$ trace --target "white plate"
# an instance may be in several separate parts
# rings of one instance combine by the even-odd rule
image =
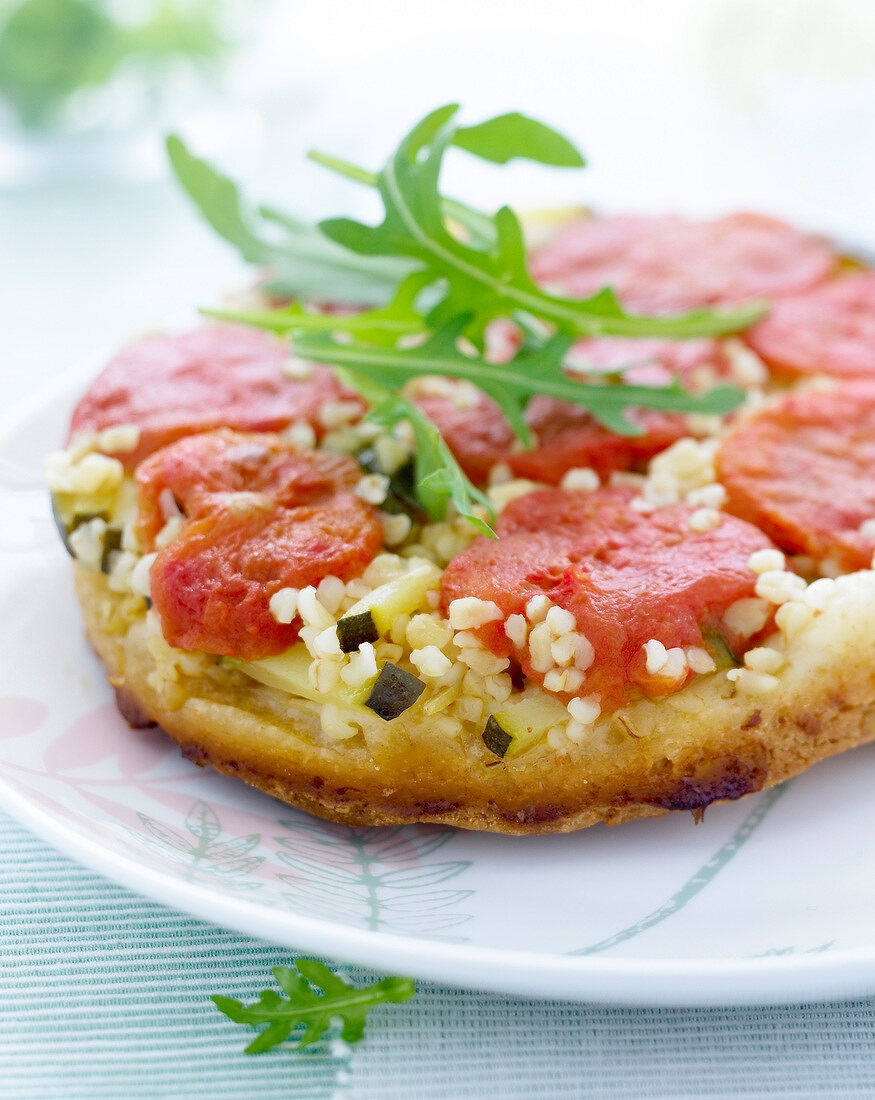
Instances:
[[[0,434],[0,619],[5,631],[0,677],[0,790],[4,807],[58,848],[133,889],[204,918],[295,949],[450,984],[528,995],[630,1004],[690,1005],[800,1001],[875,993],[875,798],[875,748],[863,749],[820,765],[784,788],[711,810],[698,828],[687,814],[556,837],[509,838],[429,827],[351,829],[319,821],[242,785],[186,762],[160,731],[130,731],[117,714],[100,665],[85,642],[66,557],[55,534],[39,471],[41,458],[62,436],[71,398],[62,395],[10,418]]]

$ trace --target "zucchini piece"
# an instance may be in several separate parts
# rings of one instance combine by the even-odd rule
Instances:
[[[462,685],[460,681],[459,683],[446,687],[436,695],[423,704],[423,712],[426,716],[431,717],[442,712],[458,699],[462,692]]]
[[[72,556],[72,550],[69,543],[69,535],[70,533],[68,525],[62,514],[57,494],[53,492],[50,495],[52,516],[56,527],[66,550]]]
[[[410,673],[387,661],[381,670],[379,676],[364,705],[376,713],[380,717],[387,721],[394,719],[414,705],[425,689],[425,683]]]
[[[561,701],[542,692],[526,696],[496,712],[490,717],[483,735],[484,742],[491,751],[495,751],[485,737],[493,720],[496,727],[511,740],[503,753],[495,753],[510,759],[517,757],[541,741],[552,726],[565,724],[569,719],[568,711]]]
[[[298,643],[281,654],[255,661],[247,661],[230,657],[222,657],[219,662],[222,666],[240,671],[261,683],[279,690],[320,703],[332,702],[345,707],[359,707],[367,692],[367,686],[360,688],[351,688],[342,682],[330,693],[318,693],[311,684],[308,673],[312,658],[303,643]]]
[[[113,552],[121,549],[122,533],[122,529],[114,526],[106,529],[103,539],[103,548],[100,565],[100,571],[105,574],[109,574],[111,565],[110,556]]]
[[[70,542],[70,536],[82,525],[94,519],[100,519],[109,524],[110,514],[108,510],[95,510],[75,512],[71,513],[64,508],[57,493],[51,493],[51,506],[53,519],[67,551],[71,557],[75,557]],[[122,529],[117,526],[107,526],[102,539],[103,547],[100,563],[100,571],[106,575],[110,570],[110,553],[121,549]]]
[[[364,612],[369,612],[379,635],[388,633],[395,619],[401,615],[413,612],[420,604],[428,590],[438,587],[443,572],[431,562],[423,562],[399,577],[378,587],[348,610],[338,624],[339,637],[344,620],[361,616]]]
[[[716,630],[703,631],[703,646],[714,660],[718,671],[722,671],[731,668],[739,667],[742,662],[736,657],[723,634]]]
[[[365,642],[376,642],[380,636],[371,612],[367,610],[355,615],[346,614],[337,624],[337,632],[340,649],[344,653],[354,652]]]
[[[82,524],[98,518],[108,522],[109,518],[109,511],[100,510],[72,513],[63,507],[59,494],[52,492],[51,497],[51,508],[53,518],[66,550],[70,556],[74,556],[68,537]]]
[[[500,758],[504,758],[513,742],[513,736],[502,728],[494,716],[489,716],[482,735],[482,739],[488,750]]]
[[[389,476],[389,485],[385,501],[380,506],[382,510],[391,514],[406,514],[415,522],[420,523],[425,522],[428,518],[416,494],[415,460],[412,455],[410,460]],[[369,473],[385,474],[377,459],[375,449],[370,446],[358,452],[355,457],[360,466]]]

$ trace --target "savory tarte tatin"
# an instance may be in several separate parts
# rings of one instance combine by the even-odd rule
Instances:
[[[413,436],[362,420],[365,404],[327,368],[291,361],[280,339],[236,325],[209,325],[181,336],[152,336],[126,349],[99,376],[74,410],[68,447],[47,462],[56,516],[72,555],[87,629],[130,723],[161,726],[188,757],[314,813],[350,824],[436,822],[509,833],[552,832],[706,806],[767,788],[827,756],[875,738],[875,594],[875,363],[871,274],[850,271],[824,242],[772,219],[739,214],[706,224],[670,218],[606,218],[572,223],[532,257],[531,271],[544,283],[584,295],[610,282],[628,307],[662,314],[769,295],[772,312],[745,335],[688,341],[581,339],[573,355],[602,371],[622,366],[644,386],[677,376],[695,391],[725,379],[748,391],[745,406],[725,417],[632,409],[639,435],[617,435],[580,407],[537,396],[525,410],[535,446],[522,449],[498,405],[465,381],[428,377],[412,382],[407,394],[433,420],[469,477],[486,491],[498,516],[492,541],[459,516],[430,522],[412,492]],[[519,334],[499,323],[489,335],[497,362]]]

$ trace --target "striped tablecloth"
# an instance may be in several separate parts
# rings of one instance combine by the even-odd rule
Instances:
[[[295,953],[226,931],[141,898],[62,856],[0,813],[0,1096],[14,1100],[137,1098],[299,1098],[303,1100],[464,1100],[480,1098],[535,1100],[566,1097],[647,1098],[716,1097],[870,1097],[875,1095],[875,1000],[769,1009],[629,1009],[521,1000],[423,985],[411,1003],[379,1009],[371,1016],[365,1041],[353,1048],[329,1039],[300,1054],[287,1046],[253,1058],[241,1053],[251,1033],[226,1021],[208,999],[213,992],[250,999],[270,981],[270,967],[293,959]],[[352,969],[351,977],[362,982],[374,976]]]

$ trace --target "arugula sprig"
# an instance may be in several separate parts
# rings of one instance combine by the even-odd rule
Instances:
[[[212,227],[239,251],[244,260],[271,268],[271,276],[264,288],[279,297],[297,297],[356,305],[384,305],[393,295],[400,281],[418,265],[402,258],[363,257],[335,245],[318,228],[267,205],[249,208],[233,180],[190,152],[178,135],[169,135],[166,142],[169,159],[177,179]],[[583,158],[566,139],[540,123],[513,112],[477,126],[457,129],[456,143],[461,149],[478,142],[482,156],[499,164],[521,154],[557,166],[583,166]],[[490,246],[494,241],[494,228],[490,217],[452,198],[441,198],[444,214],[466,229],[473,243]],[[373,187],[378,186],[379,176],[347,161],[315,151],[309,154],[310,159],[353,181]],[[529,143],[528,152],[519,153],[521,138]]]
[[[541,123],[515,111],[471,127],[457,127],[451,143],[494,163],[505,165],[511,160],[520,157],[556,167],[585,167],[585,161],[581,153],[563,136]],[[490,246],[495,244],[495,228],[490,216],[450,197],[441,197],[442,213],[464,228],[474,246]],[[379,187],[380,176],[340,158],[315,150],[308,154],[310,159],[351,180],[374,187]]]
[[[502,162],[518,156],[553,164],[556,160],[531,140],[533,130],[565,143],[565,139],[541,124],[520,116],[502,116],[476,127],[461,128],[455,119],[460,107],[454,103],[428,114],[403,139],[377,178],[377,186],[384,208],[384,220],[375,227],[345,217],[323,220],[318,227],[326,237],[361,257],[406,257],[418,262],[445,291],[426,319],[432,327],[461,314],[469,314],[467,334],[478,341],[489,321],[521,311],[549,322],[568,335],[660,336],[682,338],[706,336],[735,331],[746,326],[762,314],[762,303],[725,310],[698,310],[679,317],[641,317],[626,312],[610,288],[584,300],[551,295],[537,286],[528,274],[523,233],[518,218],[507,205],[491,216],[495,245],[479,249],[450,233],[438,181],[447,149],[455,143],[474,155]]]
[[[639,434],[641,429],[625,412],[632,407],[715,414],[727,413],[744,399],[741,391],[725,385],[703,394],[687,393],[677,381],[662,387],[626,385],[622,370],[572,378],[565,371],[565,355],[579,336],[613,335],[688,338],[742,330],[762,314],[763,304],[753,303],[730,309],[698,310],[679,316],[644,317],[627,312],[609,287],[584,300],[543,291],[528,274],[523,233],[518,217],[506,206],[488,215],[440,193],[440,176],[445,154],[453,146],[499,165],[520,157],[555,166],[581,167],[584,158],[566,138],[538,121],[513,112],[470,127],[459,126],[457,105],[444,106],[425,117],[403,139],[380,172],[374,173],[322,152],[310,154],[315,161],[345,177],[377,189],[384,208],[383,221],[373,226],[347,218],[327,219],[314,228],[264,206],[256,213],[245,208],[236,185],[187,151],[178,137],[167,140],[174,171],[212,225],[250,261],[268,265],[276,275],[266,289],[309,302],[337,302],[373,308],[344,315],[315,312],[297,301],[275,310],[204,312],[287,335],[297,356],[334,365],[374,407],[371,416],[388,427],[407,421],[417,444],[417,492],[431,519],[444,519],[449,503],[490,535],[481,514],[487,499],[471,485],[434,426],[401,391],[412,378],[428,374],[469,380],[495,401],[524,445],[533,442],[524,414],[529,398],[540,393],[585,407],[597,419],[618,434]],[[524,343],[511,361],[496,365],[484,353],[486,327],[499,318],[513,319],[525,334]],[[271,227],[287,234],[281,241],[265,234]]]
[[[258,1000],[247,1006],[236,999],[218,995],[211,998],[221,1012],[235,1023],[267,1027],[244,1049],[247,1054],[262,1053],[285,1041],[299,1028],[304,1028],[296,1050],[318,1041],[329,1029],[333,1018],[342,1018],[341,1039],[352,1044],[362,1038],[367,1015],[374,1008],[383,1003],[403,1003],[415,994],[415,983],[409,979],[389,977],[365,988],[357,988],[345,982],[322,963],[311,959],[297,959],[294,969],[283,966],[273,968],[273,975],[285,996],[271,989],[261,990]]]

